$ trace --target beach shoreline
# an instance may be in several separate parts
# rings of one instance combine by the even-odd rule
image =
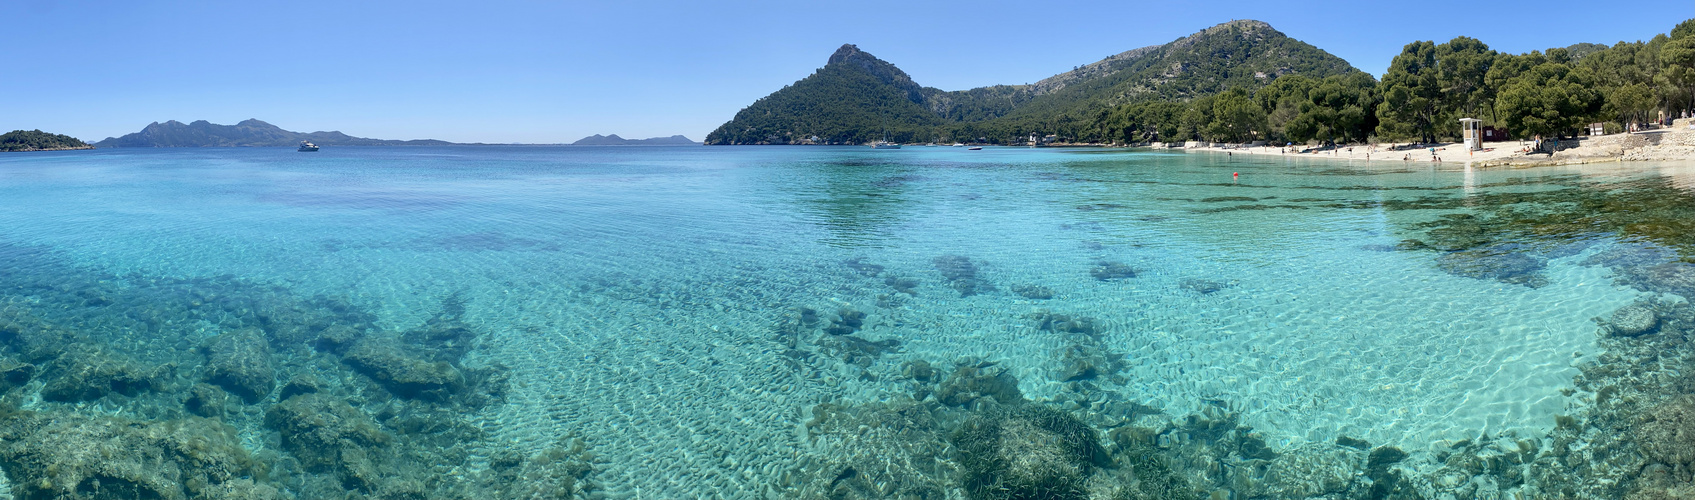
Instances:
[[[1401,143],[1340,145],[1327,147],[1287,146],[1251,146],[1235,144],[1205,144],[1189,143],[1181,147],[1168,147],[1185,151],[1356,161],[1419,163],[1457,163],[1481,168],[1496,167],[1530,167],[1626,161],[1670,161],[1695,159],[1695,126],[1690,119],[1679,119],[1670,128],[1641,132],[1604,135],[1561,140],[1555,153],[1531,153],[1534,141],[1510,141],[1484,142],[1479,151],[1468,151],[1463,143],[1441,143],[1433,144]]]

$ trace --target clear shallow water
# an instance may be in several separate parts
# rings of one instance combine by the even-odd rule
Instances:
[[[1689,175],[1687,164],[1472,172],[1455,165],[1369,165],[1172,153],[952,148],[639,148],[452,147],[448,148],[341,148],[308,155],[282,149],[113,150],[0,156],[0,242],[47,250],[58,261],[100,275],[158,278],[220,277],[282,286],[297,296],[341,295],[396,332],[424,323],[452,296],[464,302],[463,319],[482,333],[465,364],[510,366],[513,386],[506,400],[470,417],[498,444],[536,450],[567,436],[579,438],[596,454],[595,478],[610,495],[744,495],[764,491],[811,450],[803,424],[819,402],[877,402],[911,392],[900,367],[916,359],[944,367],[967,356],[999,362],[1032,400],[1053,399],[1066,390],[1060,352],[1071,340],[1031,318],[1042,311],[1095,318],[1100,345],[1125,357],[1119,376],[1095,380],[1097,390],[1177,417],[1227,406],[1278,450],[1349,436],[1416,450],[1484,434],[1538,435],[1581,402],[1567,394],[1578,363],[1596,353],[1594,321],[1641,295],[1583,260],[1617,244],[1607,233],[1571,239],[1537,253],[1544,265],[1534,286],[1446,273],[1434,251],[1394,251],[1426,222],[1464,209],[1395,210],[1396,202],[1550,190],[1573,185]],[[794,357],[776,327],[800,308],[865,312],[859,339],[899,341],[900,349],[860,364],[826,356]],[[983,285],[964,298],[935,265],[942,256],[968,257]],[[1102,281],[1090,273],[1105,261],[1127,265],[1136,277]],[[1051,288],[1054,297],[1040,301],[1013,292],[1028,284]],[[243,427],[246,442],[264,443],[264,427]],[[913,278],[912,293],[899,293],[888,278]],[[847,264],[851,259],[883,266],[875,276]]]

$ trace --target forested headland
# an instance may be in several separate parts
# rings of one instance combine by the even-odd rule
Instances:
[[[1031,85],[1006,85],[951,92],[920,86],[894,66],[847,44],[814,74],[753,103],[707,137],[707,144],[858,144],[886,137],[896,142],[946,142],[1023,143],[1032,135],[1063,143],[1129,144],[1184,141],[1297,143],[1422,142],[1457,140],[1459,118],[1473,117],[1516,138],[1573,136],[1590,123],[1604,123],[1610,132],[1695,110],[1695,22],[1694,18],[1648,40],[1604,45],[1584,43],[1519,54],[1496,52],[1480,39],[1462,36],[1444,42],[1418,41],[1407,44],[1380,79],[1360,71],[1325,51],[1286,36],[1260,21],[1233,21],[1167,44],[1128,51]]]
[[[93,149],[92,146],[78,139],[66,135],[49,133],[38,130],[17,130],[0,135],[0,152],[54,151],[59,150]]]

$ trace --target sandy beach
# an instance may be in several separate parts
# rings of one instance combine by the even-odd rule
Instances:
[[[1695,159],[1695,126],[1690,119],[1679,119],[1669,128],[1634,133],[1623,133],[1563,140],[1557,153],[1528,153],[1535,146],[1533,141],[1484,142],[1481,151],[1467,151],[1463,143],[1444,143],[1425,145],[1402,143],[1340,145],[1334,147],[1296,146],[1290,147],[1229,145],[1225,144],[1197,145],[1181,148],[1190,151],[1224,152],[1228,154],[1241,154],[1364,161],[1443,163],[1467,163],[1479,167],[1509,166],[1520,167],[1591,163],[1613,161],[1662,161]]]

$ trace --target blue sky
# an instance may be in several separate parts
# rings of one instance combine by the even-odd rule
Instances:
[[[1261,1],[1160,2],[1022,1],[932,2],[866,0],[854,2],[613,2],[253,1],[249,2],[0,0],[0,42],[14,58],[0,69],[0,130],[39,128],[92,141],[135,131],[152,121],[204,119],[225,124],[256,117],[295,131],[338,130],[361,137],[488,142],[558,143],[600,132],[634,138],[682,134],[697,140],[752,101],[813,72],[840,44],[851,43],[902,68],[922,84],[948,90],[1035,81],[1134,47],[1160,44],[1231,19],[1259,19],[1379,76],[1405,43],[1473,35],[1498,50],[1520,52],[1576,43],[1647,39],[1695,15],[1695,1],[1646,0],[1627,3],[1544,1],[1453,2]]]

